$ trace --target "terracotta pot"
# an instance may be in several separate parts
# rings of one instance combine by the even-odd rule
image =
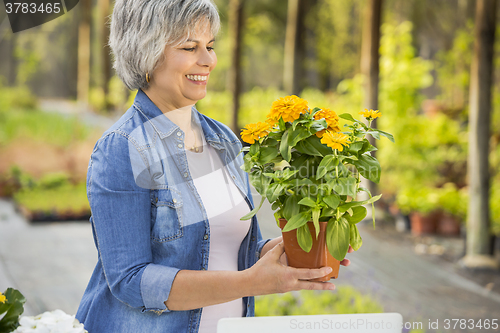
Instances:
[[[410,215],[411,227],[411,232],[415,235],[432,234],[436,233],[437,226],[437,222],[439,218],[440,213],[436,211],[437,212],[432,212],[427,214],[423,214],[419,212],[414,212]]]
[[[460,235],[460,222],[456,217],[452,215],[447,213],[443,213],[440,218],[437,225],[437,232],[442,235],[449,236],[456,236]]]
[[[305,252],[298,244],[296,233],[296,229],[288,232],[282,232],[285,250],[289,266],[297,268],[319,268],[327,266],[332,267],[332,272],[328,275],[324,277],[311,280],[312,281],[327,281],[333,278],[337,278],[339,272],[340,262],[330,254],[326,245],[326,232],[327,222],[320,222],[320,231],[317,239],[314,238],[315,230],[313,222],[309,222],[307,223],[313,239],[313,244],[309,253]],[[279,219],[280,228],[283,229],[287,223],[287,219]]]

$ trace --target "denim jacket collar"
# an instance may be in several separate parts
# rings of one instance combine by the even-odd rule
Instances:
[[[140,88],[134,101],[134,106],[150,120],[155,130],[162,139],[171,135],[180,127],[172,122],[168,117],[164,116],[162,112]],[[208,125],[204,116],[200,114],[194,106],[192,108],[192,119],[198,126],[202,128],[207,142],[216,149],[223,149],[221,141],[221,136],[226,142],[231,140],[223,133],[217,133]]]

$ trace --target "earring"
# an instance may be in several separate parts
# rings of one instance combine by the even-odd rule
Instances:
[[[150,83],[150,75],[148,71],[146,74],[146,79],[147,83]]]

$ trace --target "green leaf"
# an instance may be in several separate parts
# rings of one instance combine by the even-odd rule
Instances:
[[[306,139],[298,142],[294,149],[304,154],[315,156],[319,156],[324,157],[322,156],[330,155],[333,153],[332,149],[322,144],[317,136],[313,135]]]
[[[298,204],[307,206],[311,207],[315,207],[316,206],[316,202],[309,197],[306,197],[302,199],[298,202]]]
[[[258,141],[255,142],[255,143],[250,146],[249,154],[253,156],[257,155],[259,151],[260,146]]]
[[[355,224],[361,221],[365,218],[367,214],[367,210],[365,207],[361,206],[356,206],[351,208],[352,210],[352,215],[349,215],[349,212],[343,215],[350,224]]]
[[[337,208],[340,202],[341,201],[339,196],[335,194],[331,194],[322,198],[323,202],[325,202],[330,208],[335,209]]]
[[[387,138],[392,142],[394,143],[395,141],[393,135],[389,133],[376,129],[370,129],[373,131],[378,132],[378,134]]]
[[[362,239],[359,233],[359,231],[356,225],[354,224],[350,224],[350,244],[352,248],[356,251],[362,246]]]
[[[283,213],[283,217],[288,221],[294,216],[298,214],[299,214],[300,208],[301,207],[297,204],[299,200],[297,195],[292,195],[287,197],[284,203]]]
[[[349,247],[350,237],[350,229],[349,224],[343,217],[338,221],[332,218],[327,226],[327,230],[326,241],[328,249],[334,258],[340,261],[344,259],[347,253]]]
[[[352,115],[348,113],[344,113],[339,115],[340,118],[354,122],[359,122],[358,120],[354,119]]]
[[[352,201],[339,206],[339,211],[342,213],[346,212],[349,208],[355,207],[358,206],[362,206],[366,204],[370,204],[378,200],[382,195],[381,193],[380,195],[373,197],[367,200],[361,201]]]
[[[334,190],[340,195],[348,195],[354,198],[356,195],[356,185],[357,181],[356,178],[352,177],[349,177],[345,178],[337,178],[336,183],[333,187]]]
[[[268,188],[266,192],[266,196],[269,202],[274,202],[281,194],[284,188],[282,184],[276,183],[272,183]]]
[[[298,228],[297,229],[297,240],[300,247],[306,252],[310,252],[313,243],[309,228],[307,224],[306,224]]]
[[[319,218],[321,213],[321,209],[319,208],[314,208],[312,211],[312,218],[315,229],[316,237],[315,237],[317,240],[320,231]]]
[[[290,162],[291,156],[291,148],[288,143],[289,131],[288,129],[283,135],[280,145],[280,152],[284,160],[285,160],[288,162]]]
[[[374,138],[378,140],[380,140],[380,136],[379,132],[375,131],[367,131],[367,134],[369,134]]]
[[[364,142],[362,141],[352,142],[347,148],[347,151],[352,154],[356,154],[355,155],[363,148]]]
[[[381,168],[379,162],[375,158],[368,154],[364,154],[359,156],[357,161],[352,161],[352,164],[355,165],[359,173],[364,177],[378,184],[380,180]]]
[[[302,127],[299,127],[294,131],[290,134],[290,136],[288,140],[288,144],[293,147],[294,146],[301,140],[302,140],[310,136],[311,136],[311,134],[307,128],[300,126]]]
[[[4,303],[0,303],[0,314],[5,313],[5,315],[0,320],[0,332],[10,332],[16,329],[19,325],[19,317],[24,311],[23,307],[26,300],[24,296],[17,290],[12,288],[8,288],[5,292],[6,300]]]
[[[339,162],[338,158],[333,155],[326,155],[321,161],[318,167],[316,177],[317,180],[324,176],[326,173],[332,170],[337,166]]]
[[[290,231],[302,226],[308,222],[311,218],[311,212],[309,209],[308,211],[302,212],[293,216],[292,217],[287,223],[283,231],[284,232]]]
[[[311,133],[315,133],[324,129],[328,129],[328,125],[325,119],[319,119],[321,120],[317,120],[313,121],[310,127],[310,129]]]
[[[275,148],[271,147],[261,147],[260,152],[259,162],[262,164],[265,164],[271,162],[274,158],[278,156],[279,152]]]
[[[261,169],[257,169],[257,170],[250,172],[249,176],[251,185],[257,190],[257,192],[263,196],[265,196],[267,189],[272,180],[273,179],[269,177],[262,173]]]
[[[258,212],[262,205],[265,199],[265,196],[262,196],[260,203],[260,204],[247,214],[244,216],[239,219],[241,220],[248,220],[252,218]]]

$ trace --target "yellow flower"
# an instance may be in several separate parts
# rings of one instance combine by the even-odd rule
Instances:
[[[291,96],[283,97],[273,102],[271,110],[267,117],[274,123],[278,122],[281,117],[285,122],[292,122],[299,118],[300,114],[307,112],[308,108],[307,101],[294,95]]]
[[[257,140],[262,137],[266,136],[269,132],[271,128],[270,124],[266,123],[259,122],[257,123],[249,124],[245,126],[245,127],[241,132],[241,137],[243,141],[247,143],[252,144]]]
[[[339,132],[335,133],[330,131],[327,131],[323,136],[321,139],[321,143],[325,144],[329,147],[333,149],[337,149],[339,151],[343,151],[343,146],[347,146],[351,143],[349,140],[349,136]]]
[[[323,135],[327,130],[333,132],[338,132],[340,131],[339,122],[339,118],[337,114],[333,111],[329,109],[323,109],[319,111],[317,111],[314,115],[314,119],[317,120],[323,119],[327,122],[328,128],[320,131],[316,132],[316,136],[320,138],[323,136]]]
[[[375,119],[379,117],[381,117],[381,113],[377,110],[370,109],[368,112],[368,109],[364,109],[366,110],[358,113],[362,115],[368,120],[372,120]]]
[[[6,296],[2,293],[0,293],[0,303],[5,303],[6,300]]]

